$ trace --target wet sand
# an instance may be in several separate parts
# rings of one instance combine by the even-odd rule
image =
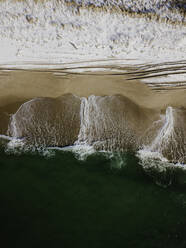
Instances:
[[[0,132],[4,134],[6,133],[9,120],[10,114],[15,113],[21,104],[34,98],[45,97],[56,98],[69,93],[81,97],[87,97],[91,95],[100,96],[110,96],[119,94],[125,96],[139,106],[147,108],[154,108],[160,107],[158,102],[158,106],[154,106],[153,100],[155,96],[155,93],[149,89],[146,85],[136,80],[134,81],[127,81],[125,75],[106,75],[103,73],[91,73],[91,75],[86,74],[62,73],[57,73],[49,71],[30,71],[18,70],[16,71],[1,72],[0,77],[0,115],[1,121],[0,128]],[[167,105],[163,103],[162,105]]]
[[[24,138],[29,144],[47,146],[64,146],[73,145],[76,141],[92,145],[98,150],[120,151],[131,150],[135,151],[146,144],[150,145],[155,141],[155,137],[161,137],[156,146],[156,150],[162,147],[161,153],[166,155],[171,161],[178,160],[181,153],[182,161],[185,161],[185,145],[186,130],[185,126],[186,112],[186,106],[185,89],[170,88],[170,90],[155,90],[139,80],[132,80],[133,74],[116,74],[109,72],[81,73],[69,72],[60,70],[36,71],[17,70],[13,71],[1,71],[0,82],[0,134],[3,134],[19,138]],[[166,112],[167,106],[171,106],[173,110]],[[161,120],[161,114],[165,116]],[[158,121],[159,125],[153,125]],[[84,96],[84,100],[79,99]]]
[[[111,75],[102,73],[80,74],[72,73],[54,74],[53,72],[41,71],[27,71],[17,70],[19,71],[0,72],[0,106],[8,110],[16,109],[17,107],[16,103],[21,103],[37,97],[50,97],[55,98],[65,94],[70,93],[82,97],[87,97],[90,95],[103,96],[120,94],[127,97],[141,107],[156,109],[164,109],[170,105],[174,107],[186,107],[186,99],[185,97],[186,89],[178,89],[163,91],[163,86],[161,91],[154,91],[144,83],[139,80],[130,80],[124,75]]]
[[[1,133],[5,133],[7,129],[7,125],[9,120],[9,115],[16,112],[20,105],[25,102],[34,98],[45,97],[56,98],[69,93],[73,94],[80,97],[87,97],[91,95],[100,96],[110,96],[119,94],[126,97],[131,101],[147,112],[147,116],[153,119],[156,119],[160,112],[165,110],[167,106],[170,106],[178,108],[186,107],[186,99],[185,97],[186,89],[178,89],[163,91],[155,91],[139,80],[127,80],[130,78],[125,75],[113,75],[105,72],[89,73],[71,73],[63,71],[48,71],[15,70],[11,71],[1,71],[0,76],[0,116],[1,120],[0,129]]]

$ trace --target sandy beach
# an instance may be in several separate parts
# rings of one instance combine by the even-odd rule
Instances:
[[[39,144],[63,146],[72,145],[78,138],[78,134],[84,124],[86,130],[80,140],[87,139],[89,144],[93,144],[97,140],[104,140],[104,142],[98,149],[122,149],[128,145],[134,149],[144,144],[147,135],[149,143],[157,136],[157,130],[164,124],[161,115],[165,115],[168,107],[175,109],[172,113],[173,116],[165,118],[174,118],[174,126],[183,133],[185,129],[184,121],[186,117],[185,111],[186,103],[185,95],[186,91],[184,88],[169,87],[168,89],[163,88],[156,90],[139,80],[135,79],[133,73],[99,72],[87,72],[81,73],[62,70],[13,70],[11,71],[2,71],[0,79],[0,113],[1,117],[0,132],[2,134],[19,137],[29,137]],[[87,119],[85,124],[80,123],[81,118],[89,118],[91,122]],[[87,116],[80,116],[83,107]],[[156,121],[163,122],[158,126],[153,126]],[[87,103],[79,100],[85,97]],[[16,113],[13,121],[10,117]],[[167,125],[173,125],[171,122]],[[110,140],[109,143],[105,140]]]

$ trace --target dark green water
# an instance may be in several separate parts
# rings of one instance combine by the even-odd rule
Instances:
[[[100,248],[105,247],[136,247],[141,248],[174,247],[186,247],[186,197],[185,184],[175,184],[167,188],[157,186],[142,170],[136,157],[130,154],[125,155],[126,165],[122,170],[111,169],[110,160],[100,155],[93,155],[83,162],[76,159],[72,153],[57,152],[55,157],[48,159],[35,155],[24,155],[18,156],[5,154],[2,150],[0,157],[0,223],[1,243],[5,242],[3,247],[67,247],[71,248],[80,247]]]

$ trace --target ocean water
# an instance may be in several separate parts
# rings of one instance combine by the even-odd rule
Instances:
[[[186,5],[184,1],[168,0],[129,1],[125,0],[89,0],[28,0],[1,0],[0,5],[0,193],[1,241],[7,247],[100,247],[139,247],[143,248],[160,247],[181,248],[186,246],[186,222],[185,218],[186,206],[186,83],[185,77],[186,67],[186,31],[185,22]]]
[[[173,180],[176,184],[168,188],[157,187],[142,170],[138,161],[133,154],[123,154],[124,164],[121,170],[116,167],[117,161],[111,160],[102,155],[94,154],[85,161],[80,161],[70,152],[63,153],[58,151],[53,158],[47,159],[40,156],[27,154],[22,156],[8,155],[1,152],[0,178],[1,220],[1,241],[5,241],[6,247],[38,247],[42,246],[49,247],[160,247],[185,247],[186,241],[185,237],[186,225],[184,217],[185,213],[186,201],[184,179],[180,177],[179,184],[175,174],[171,173],[161,182]]]

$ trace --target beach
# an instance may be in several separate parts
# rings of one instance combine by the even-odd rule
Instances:
[[[0,196],[1,240],[7,248],[16,247],[24,247],[103,248],[107,247],[182,248],[186,245],[185,233],[186,229],[185,213],[186,199],[185,195],[186,171],[186,49],[186,6],[184,1],[168,0],[131,1],[99,0],[1,0],[0,5]]]

